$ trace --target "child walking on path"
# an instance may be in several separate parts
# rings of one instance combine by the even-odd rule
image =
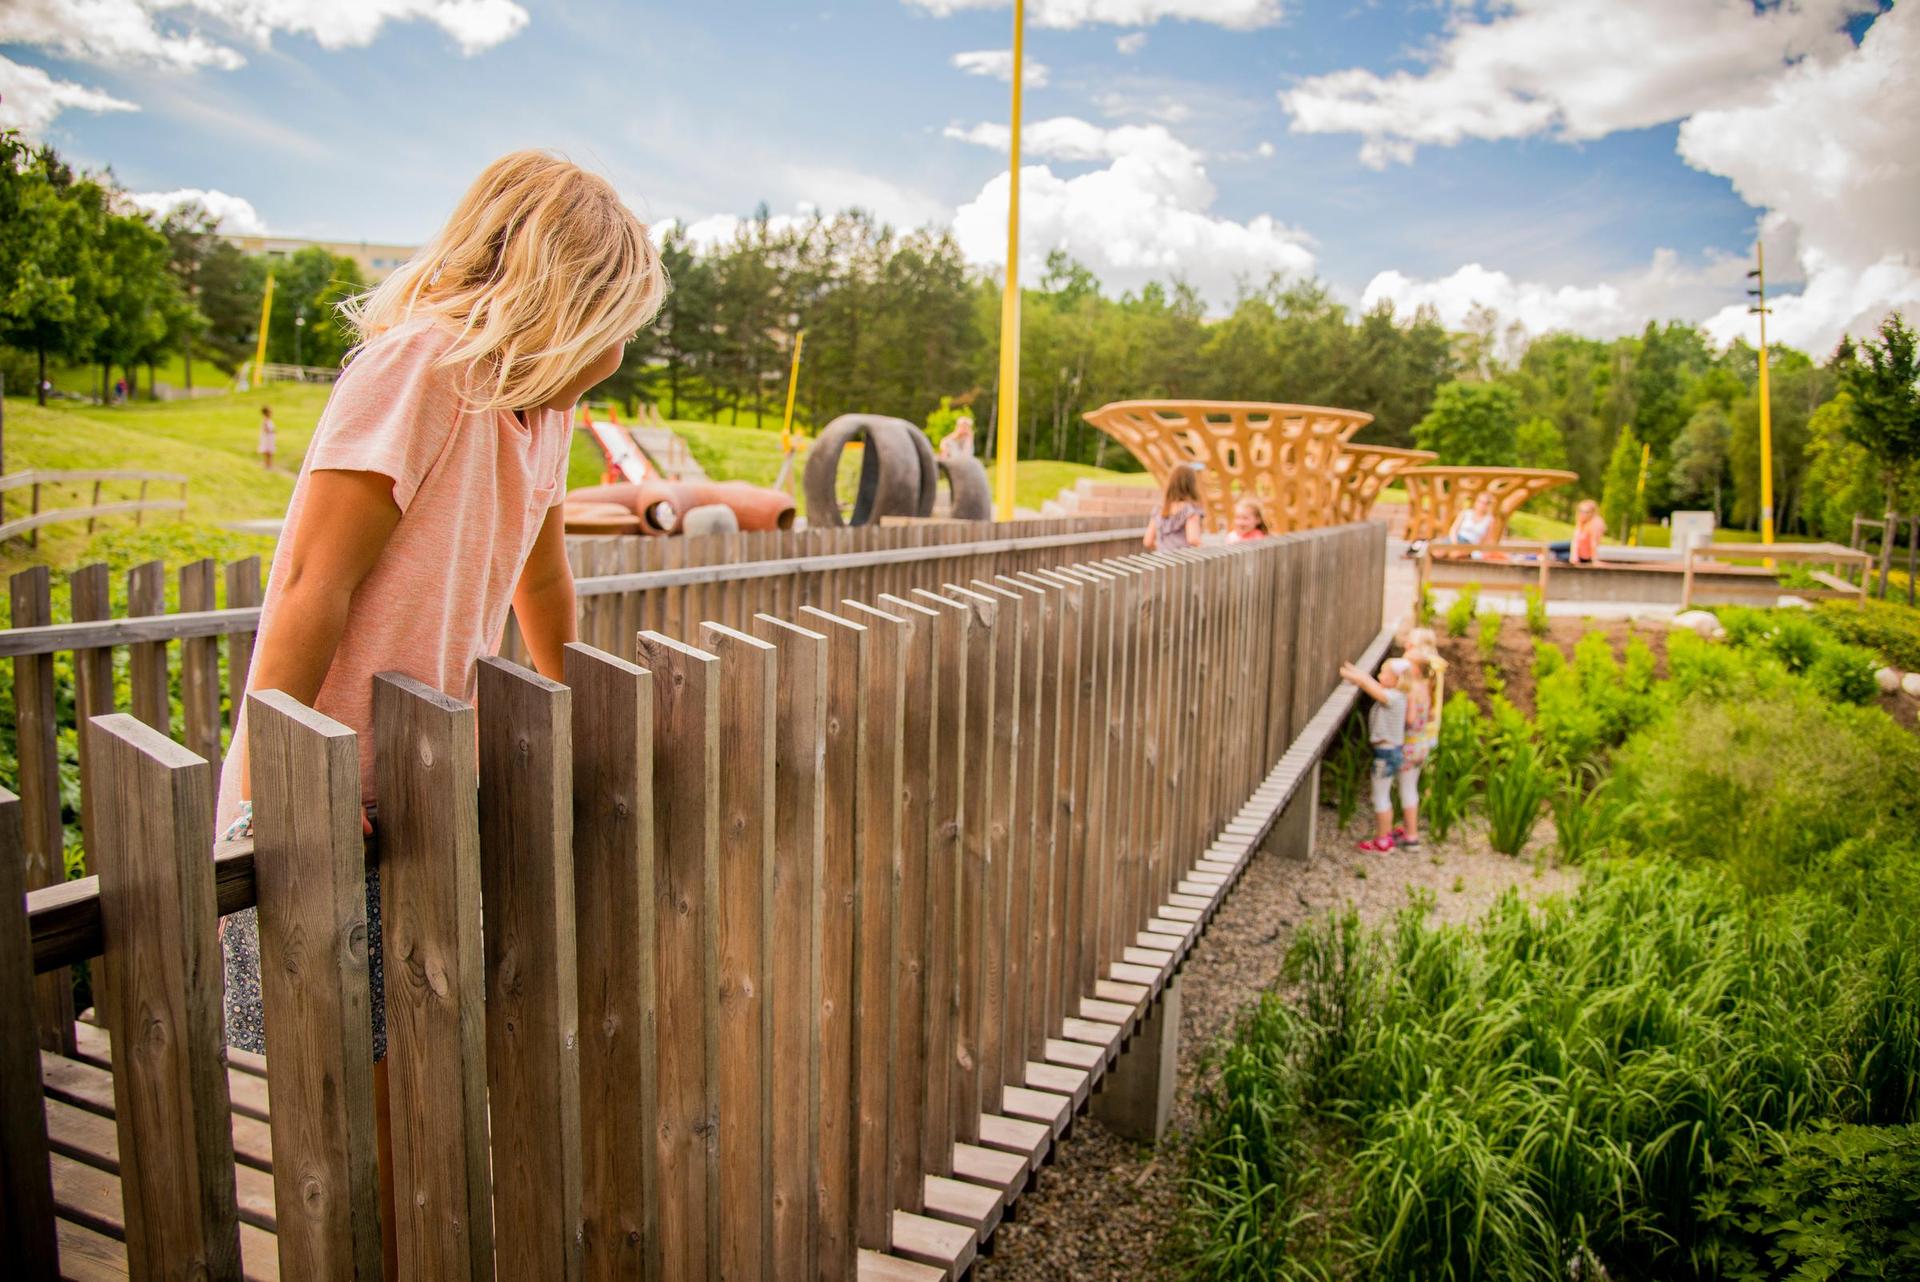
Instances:
[[[1172,550],[1200,545],[1203,525],[1197,471],[1190,465],[1177,466],[1169,478],[1158,508],[1149,522],[1143,537],[1143,545],[1148,550]]]
[[[477,659],[497,649],[510,604],[537,669],[552,680],[562,677],[564,647],[576,638],[575,599],[563,538],[562,515],[573,403],[620,367],[626,341],[657,312],[668,282],[645,229],[606,181],[554,156],[528,151],[503,156],[480,175],[445,226],[410,264],[341,310],[359,338],[356,353],[336,384],[307,451],[272,567],[247,689],[284,691],[358,732],[363,802],[373,798],[372,679],[396,670],[466,702],[474,698]],[[223,927],[228,1045],[263,1053],[257,925],[250,911],[227,918]],[[251,827],[251,785],[243,715],[222,773],[216,830],[238,838]],[[368,947],[376,1061],[385,1053],[379,877],[368,876]],[[382,1156],[387,1157],[384,1063],[374,1070]]]
[[[1402,766],[1397,778],[1403,825],[1394,828],[1391,834],[1396,844],[1414,851],[1419,849],[1419,786],[1421,771],[1438,742],[1440,708],[1437,685],[1438,673],[1444,671],[1444,662],[1410,638],[1403,660],[1409,665],[1406,676],[1407,712]]]
[[[1404,659],[1389,659],[1377,679],[1350,663],[1342,663],[1339,674],[1374,699],[1376,704],[1369,712],[1368,731],[1372,754],[1371,787],[1376,824],[1375,838],[1358,843],[1359,850],[1384,853],[1393,850],[1391,788],[1402,767],[1406,734],[1407,695],[1401,684],[1411,665]]]

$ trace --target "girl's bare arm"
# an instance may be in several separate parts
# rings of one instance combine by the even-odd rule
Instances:
[[[514,615],[537,670],[550,680],[563,681],[565,645],[578,639],[573,575],[566,558],[562,509],[557,505],[549,511],[521,573],[513,601]]]
[[[1383,703],[1387,701],[1387,691],[1370,675],[1351,664],[1341,664],[1340,673],[1343,678],[1355,685],[1375,700]]]
[[[291,552],[274,618],[257,640],[248,690],[279,690],[309,705],[316,699],[342,639],[353,594],[377,561],[401,516],[392,496],[393,480],[376,472],[317,470],[308,479],[309,492],[297,527],[289,532]],[[250,774],[243,763],[240,796],[250,798]]]
[[[1200,545],[1203,537],[1203,523],[1201,517],[1197,514],[1189,516],[1185,525],[1185,533],[1189,547],[1196,547]]]

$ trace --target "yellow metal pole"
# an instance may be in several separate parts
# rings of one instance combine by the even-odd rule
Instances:
[[[270,271],[265,284],[253,372],[253,379],[256,386],[262,385],[264,381],[262,371],[264,367],[269,325],[271,304],[275,286],[275,278]]]
[[[1764,241],[1756,243],[1757,262],[1759,333],[1758,376],[1760,448],[1761,462],[1760,493],[1761,541],[1766,544],[1774,543],[1774,522],[1768,354],[1765,319],[1767,312],[1764,290]]]
[[[782,448],[789,451],[792,447],[791,435],[797,386],[797,377],[804,341],[805,329],[796,332],[783,420],[782,437]]]
[[[998,425],[996,449],[997,519],[1010,521],[1014,515],[1020,361],[1019,206],[1024,55],[1024,0],[1014,0],[1007,254],[1002,303],[997,413]]]

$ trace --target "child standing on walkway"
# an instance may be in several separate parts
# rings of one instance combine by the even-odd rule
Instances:
[[[543,153],[528,151],[501,157],[479,176],[444,227],[413,261],[341,311],[358,336],[355,356],[337,381],[306,453],[272,569],[247,688],[282,690],[358,732],[363,801],[373,802],[372,680],[375,672],[398,671],[464,701],[474,698],[477,659],[497,649],[510,604],[537,669],[551,679],[562,677],[564,646],[576,638],[575,600],[561,524],[573,405],[584,392],[618,370],[627,340],[655,316],[668,283],[646,231],[605,180]],[[250,910],[224,921],[228,1045],[263,1053],[257,926]],[[218,823],[230,839],[250,830],[251,781],[242,716],[221,779]],[[368,941],[376,1061],[384,1055],[385,1013],[377,871],[369,870]],[[386,1153],[385,1063],[377,1063],[375,1080],[383,1159]]]
[[[269,407],[262,405],[257,450],[262,459],[264,469],[271,472],[276,451],[276,427]]]
[[[1377,834],[1373,839],[1358,843],[1359,850],[1384,853],[1393,850],[1391,788],[1401,769],[1406,735],[1407,693],[1401,686],[1411,666],[1405,659],[1391,659],[1384,665],[1377,679],[1350,663],[1341,664],[1340,674],[1376,701],[1369,714],[1368,731],[1372,754],[1371,787]]]
[[[1199,545],[1202,535],[1202,513],[1196,468],[1183,464],[1175,468],[1167,483],[1158,508],[1149,522],[1143,538],[1146,550],[1172,550]]]
[[[1393,829],[1392,835],[1397,845],[1416,851],[1420,845],[1418,820],[1420,774],[1438,741],[1441,708],[1438,687],[1445,665],[1431,649],[1411,637],[1403,659],[1409,666],[1405,688],[1407,695],[1406,726],[1402,766],[1397,777],[1403,824]]]

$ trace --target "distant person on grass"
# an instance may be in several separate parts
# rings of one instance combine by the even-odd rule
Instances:
[[[269,407],[262,405],[257,450],[262,459],[264,469],[271,472],[276,451],[276,427]]]
[[[1260,503],[1252,497],[1243,497],[1235,504],[1232,528],[1227,537],[1229,543],[1247,542],[1267,537],[1270,533]]]
[[[373,803],[372,676],[395,670],[468,703],[475,697],[477,659],[497,649],[510,604],[539,673],[559,680],[565,646],[576,639],[575,600],[561,523],[573,407],[581,395],[619,368],[627,340],[656,315],[668,283],[647,231],[606,180],[547,154],[522,150],[491,163],[462,198],[448,223],[410,263],[341,310],[359,344],[334,387],[305,456],[271,572],[247,689],[283,691],[347,725],[359,734],[362,799]],[[266,1052],[261,1019],[257,925],[251,911],[225,919],[227,1043]],[[381,1160],[391,1166],[391,1135],[386,1100],[384,993],[378,876],[368,876],[368,945]],[[221,778],[217,829],[233,840],[251,832],[251,779],[243,715]]]
[[[975,447],[973,418],[963,412],[955,422],[952,429],[940,443],[939,455],[944,458],[973,457]]]
[[[1412,665],[1405,659],[1389,659],[1376,679],[1350,663],[1341,664],[1340,675],[1376,701],[1368,717],[1368,731],[1372,757],[1371,788],[1376,824],[1376,837],[1357,843],[1361,851],[1385,853],[1394,849],[1395,841],[1392,832],[1392,786],[1403,765],[1408,694],[1401,686]]]
[[[1143,537],[1143,545],[1148,550],[1173,550],[1197,545],[1201,542],[1203,526],[1197,470],[1188,464],[1176,467],[1168,481],[1155,514],[1150,520]]]

